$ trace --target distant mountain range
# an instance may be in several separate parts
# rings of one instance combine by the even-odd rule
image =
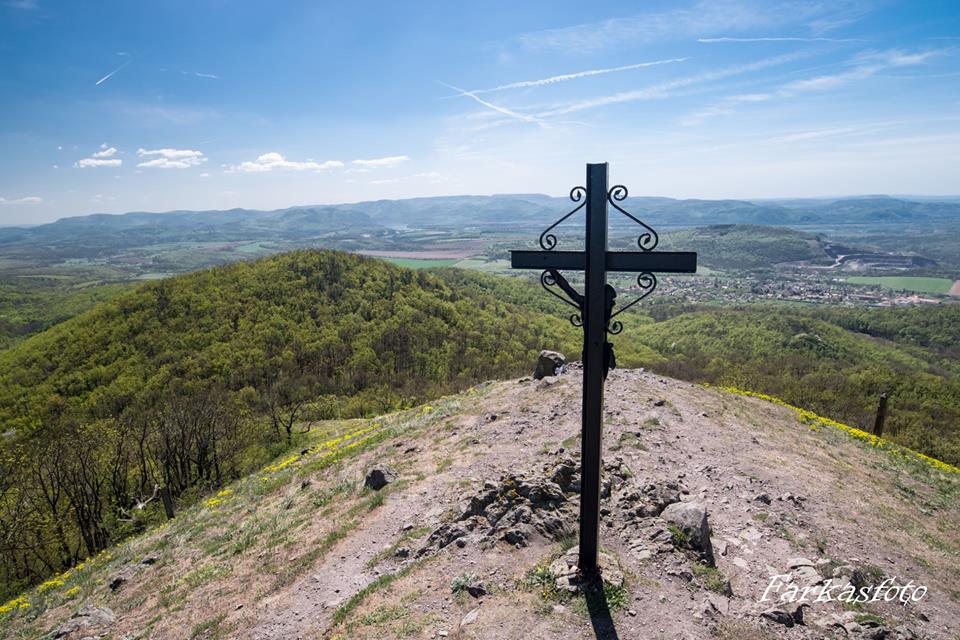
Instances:
[[[222,211],[173,211],[165,213],[133,212],[119,215],[101,214],[64,218],[45,225],[0,228],[0,246],[15,244],[94,242],[101,241],[110,245],[135,243],[140,239],[154,243],[164,241],[270,239],[303,239],[386,232],[390,229],[471,229],[499,230],[541,228],[575,206],[569,199],[537,194],[507,194],[488,196],[454,196],[371,201],[351,204],[300,206],[268,211],[237,209]],[[823,200],[790,199],[770,201],[676,199],[657,197],[631,197],[623,204],[627,210],[655,226],[699,226],[715,224],[749,224],[790,226],[833,227],[839,225],[917,224],[960,221],[960,202],[945,199],[909,200],[884,196],[870,196]],[[632,224],[611,208],[611,224]]]

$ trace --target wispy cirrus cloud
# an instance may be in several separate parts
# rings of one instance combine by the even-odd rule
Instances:
[[[137,164],[137,167],[144,168],[177,169],[185,169],[205,163],[207,159],[202,152],[194,150],[166,148],[151,150],[141,148],[137,150],[138,157],[146,160]]]
[[[126,61],[95,82],[95,87],[100,85],[109,79],[132,62],[133,62],[133,58],[129,57]],[[117,55],[129,56],[124,52],[122,52]]]
[[[454,91],[458,92],[461,96],[468,97],[491,110],[507,116],[516,120],[523,122],[536,124],[542,128],[549,128],[549,126],[542,118],[518,112],[502,106],[494,104],[478,96],[473,92],[467,91],[446,83],[439,82],[444,86]]]
[[[100,145],[100,150],[94,153],[89,157],[81,159],[74,163],[74,168],[118,167],[122,165],[122,159],[113,157],[118,153],[117,149],[105,143]]]
[[[705,43],[745,43],[768,42],[817,42],[840,43],[866,42],[866,40],[858,38],[841,38],[819,37],[801,37],[785,36],[783,37],[726,37],[698,38],[696,42]]]
[[[666,98],[678,91],[714,81],[791,62],[812,54],[798,52],[762,59],[754,62],[730,66],[664,82],[641,89],[621,92],[614,94],[568,103],[538,114],[539,118],[568,114],[604,106],[628,102]]]
[[[235,166],[229,166],[225,168],[227,173],[239,172],[244,173],[262,173],[276,170],[283,171],[323,171],[344,166],[343,161],[331,160],[320,163],[310,160],[300,162],[287,160],[283,155],[277,152],[270,152],[258,156],[256,160],[243,162]]]
[[[631,44],[647,43],[662,40],[695,37],[709,37],[717,33],[733,33],[795,25],[808,30],[817,35],[857,21],[872,11],[874,3],[867,0],[835,0],[831,3],[815,0],[702,0],[685,7],[679,7],[558,28],[523,33],[514,40],[523,48],[538,51],[576,51],[590,53]]]
[[[180,74],[184,75],[201,78],[218,80],[221,79],[219,75],[214,74],[195,71],[181,71]]]
[[[401,155],[399,156],[394,156],[370,159],[361,159],[353,160],[351,164],[370,169],[375,168],[393,167],[406,162],[411,158],[405,155]]]
[[[583,78],[609,74],[661,65],[688,61],[687,57],[673,58],[613,67],[596,69],[557,75],[535,80],[514,82],[490,88],[469,91],[474,95],[515,89],[538,87],[560,83]]]
[[[39,3],[35,0],[9,0],[4,4],[13,9],[25,11],[34,11],[39,9]]]
[[[37,196],[29,196],[10,199],[0,196],[0,205],[33,205],[42,203],[43,199]]]
[[[751,103],[764,102],[780,98],[791,98],[803,93],[831,90],[839,88],[854,82],[865,80],[887,69],[907,67],[922,64],[932,57],[942,54],[945,50],[931,50],[919,52],[906,52],[896,49],[891,50],[861,53],[850,60],[851,68],[837,73],[817,76],[789,82],[776,87],[769,92],[728,96],[706,107],[680,119],[680,124],[688,126],[700,124],[708,119],[733,113],[739,106]]]

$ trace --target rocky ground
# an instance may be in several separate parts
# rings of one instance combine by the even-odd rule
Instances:
[[[960,518],[958,478],[866,445],[833,428],[812,429],[787,408],[633,370],[615,370],[607,383],[601,530],[603,588],[584,588],[578,577],[576,537],[579,502],[579,370],[574,366],[563,376],[488,384],[414,412],[338,428],[385,428],[383,439],[345,453],[332,464],[319,465],[316,449],[238,484],[221,504],[202,506],[124,546],[85,579],[80,596],[50,600],[41,613],[19,615],[1,636],[149,638],[730,638],[957,638],[960,633]],[[834,599],[847,587],[874,596],[878,587],[910,583],[927,587],[920,601],[843,604]],[[807,602],[780,602],[778,596],[806,589]],[[826,589],[835,601],[813,602]]]

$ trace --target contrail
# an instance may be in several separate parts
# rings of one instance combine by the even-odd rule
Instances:
[[[99,80],[95,84],[96,87],[107,80],[122,69],[134,60],[131,58]]]
[[[637,69],[659,65],[686,61],[690,58],[678,58],[659,60],[615,67],[590,70],[575,73],[563,74],[537,80],[521,81],[486,89],[475,90],[471,93],[486,93],[520,88],[537,87],[581,78]]]
[[[482,105],[488,108],[518,120],[525,122],[534,123],[538,125],[542,128],[550,128],[542,119],[536,117],[516,112],[504,107],[499,106],[484,100],[473,93],[442,82],[439,83],[452,90],[456,91],[461,95],[471,98]]]
[[[727,37],[718,37],[714,38],[698,38],[697,42],[704,43],[717,43],[730,42],[737,43],[760,42],[864,42],[867,40],[856,38],[837,38],[815,37],[759,37],[749,38]]]

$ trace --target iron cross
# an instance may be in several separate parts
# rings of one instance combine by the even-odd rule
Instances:
[[[612,346],[607,339],[607,334],[618,334],[624,327],[615,317],[650,294],[657,285],[655,273],[692,273],[696,272],[697,254],[693,252],[654,252],[659,239],[653,229],[620,207],[619,203],[627,198],[627,188],[618,185],[608,189],[608,164],[587,164],[586,188],[576,187],[570,192],[570,199],[580,204],[545,230],[539,240],[542,251],[511,251],[511,267],[542,270],[540,281],[546,290],[577,310],[569,317],[574,326],[582,326],[584,332],[581,464],[582,474],[581,490],[579,566],[584,576],[592,578],[597,574],[604,379],[615,364]],[[637,242],[640,252],[608,252],[608,203],[644,228]],[[555,251],[557,240],[552,231],[585,205],[586,211],[585,251]],[[607,271],[636,273],[640,295],[634,300],[614,312],[616,292],[606,281]],[[560,269],[585,271],[585,287],[583,295],[579,294],[560,273]],[[554,291],[557,286],[567,297]]]

